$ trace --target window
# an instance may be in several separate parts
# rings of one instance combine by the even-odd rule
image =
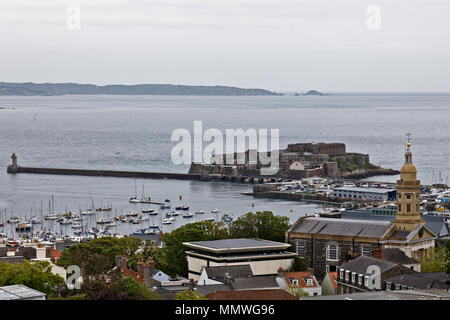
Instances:
[[[327,273],[330,272],[330,266],[328,265],[326,265],[326,271]]]
[[[402,285],[402,290],[407,290],[407,286],[406,285]]]
[[[407,199],[411,199],[411,195],[409,194],[407,194]]]
[[[358,284],[361,285],[362,285],[362,281],[363,275],[359,274],[358,279]]]
[[[401,198],[401,194],[399,192],[398,197],[400,200]]]
[[[311,278],[305,278],[304,281],[305,279],[306,286],[313,286],[313,279]]]
[[[399,211],[403,210],[401,209],[401,207],[402,209],[401,204],[398,205]]]
[[[361,251],[362,256],[370,256],[370,246],[362,246]]]
[[[355,283],[356,281],[356,273],[353,272],[352,275],[352,283]]]
[[[301,241],[297,242],[297,253],[298,257],[304,258],[305,254],[305,243],[304,241]]]
[[[407,204],[407,211],[408,213],[411,212],[411,205],[409,204]]]
[[[391,289],[391,282],[386,282],[386,291],[390,291]]]
[[[350,271],[348,270],[346,270],[345,275],[345,280],[348,281],[349,281],[349,277]]]
[[[363,277],[365,278],[365,286],[368,287],[369,283],[369,277],[367,276]]]
[[[290,279],[291,284],[294,285],[298,285],[298,280],[296,279]]]
[[[400,284],[395,284],[395,289],[396,291],[400,290]]]
[[[344,277],[344,271],[346,270],[343,269],[338,270],[340,271],[339,274],[339,278],[342,280]]]
[[[334,244],[330,244],[327,248],[326,255],[326,259],[330,261],[338,261],[338,246]]]

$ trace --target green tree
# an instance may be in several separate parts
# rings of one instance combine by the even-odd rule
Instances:
[[[446,242],[445,249],[444,268],[446,273],[450,275],[450,239],[449,238]]]
[[[445,271],[446,248],[442,245],[438,245],[434,248],[430,248],[421,264],[421,272],[440,272]]]
[[[159,265],[160,269],[172,276],[180,275],[184,276],[188,276],[188,269],[187,260],[185,256],[186,247],[183,244],[183,242],[198,241],[217,240],[227,238],[228,234],[227,230],[223,227],[223,223],[207,221],[201,221],[187,224],[161,236],[161,239],[164,244],[160,259],[165,263]]]
[[[197,293],[195,290],[194,290],[189,289],[185,290],[176,294],[176,300],[208,300],[202,295]]]
[[[294,272],[307,271],[308,267],[304,259],[302,259],[296,256],[297,257],[294,257],[293,261],[289,269],[289,271]]]
[[[290,294],[298,298],[300,298],[304,296],[308,296],[308,292],[307,294],[300,286],[296,285],[289,285],[282,290],[284,290]]]
[[[21,284],[44,293],[51,296],[57,292],[59,286],[64,285],[64,279],[58,275],[53,274],[51,271],[51,267],[50,263],[46,261],[42,261],[31,263],[26,260],[18,264],[0,263],[0,286]]]
[[[111,269],[115,266],[115,259],[116,255],[121,255],[126,256],[129,260],[131,269],[136,270],[138,258],[145,258],[146,261],[152,253],[156,252],[156,247],[149,242],[143,243],[140,239],[132,237],[122,238],[106,237],[102,237],[72,246],[64,250],[57,264],[66,268],[70,265],[78,265],[83,271],[83,275],[91,275],[103,273]]]
[[[231,223],[229,229],[230,238],[257,238],[275,241],[284,242],[285,238],[285,233],[289,227],[289,217],[277,216],[268,211],[254,213],[250,212],[240,217]]]
[[[137,281],[130,277],[124,277],[112,285],[112,289],[136,300],[161,300],[160,296],[155,292],[147,288]]]

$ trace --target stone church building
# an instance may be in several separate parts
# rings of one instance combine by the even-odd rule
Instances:
[[[426,227],[425,223],[422,219],[420,211],[420,182],[416,178],[417,171],[412,161],[412,154],[410,150],[410,143],[408,142],[405,157],[405,162],[400,171],[400,178],[397,182],[397,205],[396,218],[392,221],[381,221],[325,218],[307,216],[299,219],[286,233],[286,242],[291,244],[291,250],[296,251],[297,255],[305,260],[309,267],[314,269],[315,276],[319,279],[323,279],[327,272],[335,272],[337,267],[357,256],[372,256],[375,249],[392,248],[400,248],[407,256],[419,261],[423,260],[428,249],[435,246],[436,235]]]

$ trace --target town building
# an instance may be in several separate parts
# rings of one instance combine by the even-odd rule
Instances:
[[[356,199],[360,200],[377,201],[388,201],[396,199],[396,190],[394,189],[383,188],[367,187],[342,186],[344,187],[338,187],[334,188],[332,194],[334,197],[347,199],[352,200]]]
[[[408,274],[402,274],[388,278],[384,279],[385,284],[384,285],[387,291],[411,290],[422,289],[431,289],[450,290],[450,276],[442,272],[424,272],[426,273]]]
[[[299,299],[284,290],[280,289],[268,289],[266,290],[254,290],[232,291],[217,291],[206,295],[205,297],[209,300],[232,300],[236,301],[255,300],[271,300],[269,301],[278,300],[297,300]]]
[[[199,280],[202,271],[204,267],[229,266],[249,264],[254,276],[271,275],[277,275],[277,270],[281,267],[285,269],[290,267],[295,253],[286,251],[290,246],[290,244],[258,239],[228,239],[208,241],[188,242],[182,243],[187,249],[186,253],[188,264],[188,275],[189,279]]]
[[[322,288],[319,283],[315,277],[312,273],[308,271],[300,272],[287,272],[281,268],[278,272],[278,278],[284,280],[279,283],[281,288],[285,289],[286,288],[300,288],[304,292],[310,296],[317,296],[322,294]]]
[[[405,155],[405,162],[400,172],[400,178],[397,182],[397,202],[395,219],[391,221],[387,220],[349,219],[333,219],[310,216],[302,217],[286,232],[286,242],[292,245],[290,250],[297,253],[299,257],[304,259],[309,267],[313,269],[316,277],[322,280],[328,272],[337,271],[337,267],[357,256],[371,256],[376,249],[397,248],[403,251],[407,256],[420,262],[425,258],[427,251],[435,246],[436,235],[427,226],[420,213],[420,183],[416,178],[416,169],[412,162],[412,155],[410,149],[410,143],[408,143]]]

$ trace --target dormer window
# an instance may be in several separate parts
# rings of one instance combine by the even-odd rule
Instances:
[[[306,286],[312,286],[314,285],[313,280],[312,278],[304,278],[304,280],[306,284]]]
[[[298,279],[290,279],[291,284],[294,285],[298,285]]]

